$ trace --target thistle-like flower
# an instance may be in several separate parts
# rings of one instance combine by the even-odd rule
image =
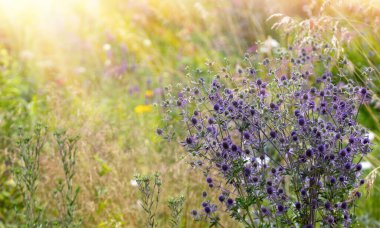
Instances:
[[[219,191],[217,199],[207,198],[202,205],[203,209],[192,212],[195,218],[216,221],[218,211],[227,211],[234,218],[249,227],[253,227],[257,224],[280,224],[314,227],[319,223],[323,225],[349,225],[353,220],[351,209],[359,197],[351,197],[351,192],[356,192],[360,184],[361,161],[371,150],[370,141],[366,130],[358,124],[357,119],[360,107],[371,99],[371,94],[366,88],[355,85],[351,80],[343,80],[333,74],[346,66],[334,66],[330,64],[331,58],[324,44],[311,43],[295,44],[292,48],[280,49],[274,58],[259,61],[253,56],[249,56],[247,67],[241,69],[238,74],[232,75],[222,70],[207,84],[206,79],[200,78],[194,88],[185,85],[179,92],[180,96],[169,96],[163,103],[164,109],[177,110],[181,115],[188,134],[181,143],[193,160],[191,164],[200,168],[206,175],[205,181],[210,191]]]

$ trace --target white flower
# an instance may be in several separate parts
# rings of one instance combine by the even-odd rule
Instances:
[[[109,51],[111,49],[111,45],[107,43],[103,45],[103,50],[105,51]]]
[[[374,133],[370,131],[368,134],[368,137],[370,141],[373,141],[375,137],[375,134]]]
[[[135,187],[139,185],[138,184],[137,181],[133,179],[133,180],[130,181],[130,184]]]
[[[148,47],[149,45],[150,47],[152,43],[150,39],[144,39],[143,44]]]
[[[362,168],[363,170],[367,170],[372,168],[373,167],[371,163],[367,161],[363,161],[365,162],[361,162]]]
[[[261,48],[260,47],[260,52],[264,53],[268,53],[274,48],[275,48],[279,47],[279,43],[275,40],[269,36],[264,42]]]

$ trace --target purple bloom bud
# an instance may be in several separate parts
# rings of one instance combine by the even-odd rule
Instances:
[[[339,156],[343,158],[347,155],[347,153],[346,149],[344,149],[339,152]]]
[[[299,118],[298,120],[298,124],[302,126],[305,125],[305,119],[303,118]]]
[[[331,177],[330,179],[330,183],[333,184],[337,183],[336,182],[336,178],[335,177]]]
[[[232,206],[234,204],[234,200],[230,198],[228,198],[227,201],[227,206]]]
[[[222,145],[224,149],[229,149],[229,144],[227,142],[223,142]]]
[[[193,143],[193,139],[191,137],[187,137],[189,138],[186,138],[186,143],[190,145]]]
[[[265,215],[269,215],[270,212],[268,208],[262,206],[261,208],[261,212]]]
[[[273,110],[277,110],[278,108],[276,104],[272,103],[270,103],[270,108]]]
[[[283,205],[281,205],[281,204],[277,206],[277,209],[279,213],[282,213],[284,210],[285,209]]]
[[[256,113],[254,109],[250,109],[250,114],[253,115]]]
[[[268,186],[266,190],[269,195],[272,195],[274,191],[272,186]]]
[[[313,156],[313,152],[312,149],[307,149],[305,153],[307,157],[312,157]]]
[[[331,203],[328,201],[326,201],[325,204],[326,205],[324,205],[327,210],[331,210]]]
[[[217,111],[221,110],[220,109],[220,108],[219,104],[215,104],[214,106],[214,110]]]
[[[342,175],[339,176],[339,181],[342,182],[343,182],[347,179]]]
[[[245,177],[249,177],[251,174],[251,169],[247,167],[244,168],[244,173]]]
[[[334,222],[334,217],[330,216],[327,218],[327,222],[331,224],[335,223]]]

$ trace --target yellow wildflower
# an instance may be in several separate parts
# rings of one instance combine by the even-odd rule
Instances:
[[[145,96],[148,97],[152,97],[153,95],[153,91],[152,90],[148,90],[145,92]]]
[[[142,113],[151,112],[152,108],[152,106],[150,105],[139,105],[135,107],[134,111],[137,113]]]

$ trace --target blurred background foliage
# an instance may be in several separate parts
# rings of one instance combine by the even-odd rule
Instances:
[[[137,190],[132,180],[135,173],[152,173],[159,170],[163,181],[162,196],[165,200],[174,195],[182,194],[188,199],[193,199],[202,192],[203,180],[199,173],[190,169],[178,143],[167,145],[156,136],[155,130],[163,120],[154,105],[162,99],[164,86],[184,81],[186,69],[206,69],[205,62],[210,61],[222,65],[228,62],[233,69],[243,61],[244,53],[258,51],[263,58],[268,57],[276,47],[285,46],[298,37],[319,34],[334,48],[337,64],[344,59],[348,60],[352,70],[346,76],[362,83],[367,83],[375,95],[372,104],[361,109],[360,121],[373,132],[374,151],[367,160],[366,175],[380,165],[380,149],[377,144],[380,138],[380,103],[378,99],[380,92],[380,39],[379,35],[380,5],[378,1],[365,1],[351,0],[343,1],[301,0],[291,1],[265,0],[221,0],[217,1],[195,0],[143,0],[139,1],[107,0],[60,1],[54,0],[0,0],[0,110],[0,187],[0,226],[10,225],[16,218],[15,209],[23,207],[20,197],[10,174],[7,154],[16,152],[15,137],[18,127],[29,128],[40,121],[50,128],[65,128],[71,133],[80,135],[76,181],[81,187],[79,198],[79,211],[85,227],[134,227],[143,225],[144,218],[136,196]],[[50,195],[56,179],[62,175],[58,157],[51,151],[52,145],[47,145],[41,159],[41,175],[39,198],[46,205],[52,204]],[[374,227],[380,219],[380,208],[377,204],[380,196],[380,180],[374,178],[374,184],[368,187],[368,191],[358,208],[363,223]],[[193,221],[188,213],[201,202],[189,200],[185,201],[184,216],[181,222],[183,227],[207,226]],[[169,210],[162,205],[157,214],[159,224],[169,224]],[[226,218],[224,225],[232,227],[233,222]],[[180,136],[182,129],[176,129]],[[375,170],[370,177],[377,175]],[[50,214],[58,213],[51,209]]]

